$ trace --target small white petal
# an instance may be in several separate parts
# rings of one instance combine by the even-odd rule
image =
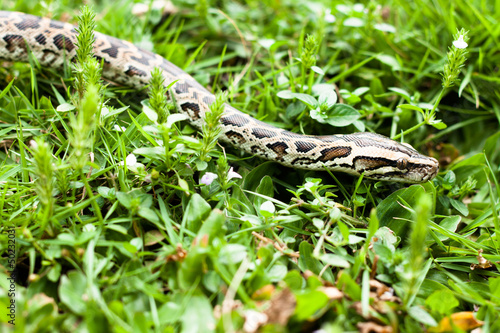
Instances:
[[[332,13],[331,15],[331,10],[329,9],[328,8],[325,12],[325,21],[328,23],[334,23],[336,20],[335,16]]]
[[[231,167],[228,173],[228,180],[230,180],[234,178],[240,178],[241,180],[242,176],[235,172],[234,172],[232,167]]]
[[[34,140],[30,140],[30,145],[32,149],[37,149],[38,147],[38,145],[36,141]]]
[[[115,123],[114,128],[115,130],[121,132],[125,132],[126,128],[122,126],[116,125]]]
[[[109,109],[106,107],[102,107],[101,110],[101,118],[105,116],[110,113]]]
[[[209,172],[206,172],[202,177],[200,180],[200,184],[209,185],[217,178],[217,175],[213,173]]]
[[[126,164],[132,166],[132,165],[136,165],[137,164],[137,160],[135,155],[133,154],[129,154],[126,158]]]
[[[464,49],[468,47],[468,45],[463,39],[463,35],[460,35],[458,39],[455,41],[453,41],[453,45],[457,48],[460,49]]]

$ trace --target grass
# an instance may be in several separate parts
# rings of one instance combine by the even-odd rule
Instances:
[[[155,9],[140,17],[132,15],[133,1],[95,3],[97,31],[133,42],[165,57],[217,92],[227,89],[227,95],[217,95],[239,109],[276,126],[297,132],[326,135],[366,130],[401,139],[440,161],[441,171],[433,181],[415,186],[364,180],[342,174],[296,170],[251,157],[231,147],[215,145],[217,106],[202,135],[170,110],[157,80],[148,93],[99,81],[99,71],[84,53],[75,75],[69,66],[63,73],[29,64],[3,62],[0,68],[0,134],[3,148],[0,152],[0,253],[0,314],[3,332],[11,330],[8,306],[15,300],[15,330],[27,332],[61,331],[128,332],[288,331],[363,332],[463,332],[480,326],[483,332],[500,331],[499,219],[500,109],[498,66],[500,60],[499,1],[394,1],[336,5],[319,1],[176,1],[178,12],[164,17]],[[76,22],[81,3],[39,2],[18,1],[5,3],[1,8]],[[470,32],[465,65],[455,70],[460,81],[443,87],[442,75],[455,34],[462,28]],[[14,267],[17,273],[14,288],[8,279]],[[331,92],[325,84],[335,84],[336,93]]]

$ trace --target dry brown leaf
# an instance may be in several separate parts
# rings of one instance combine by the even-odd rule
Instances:
[[[270,306],[264,312],[268,317],[268,322],[272,323],[276,323],[284,327],[288,322],[289,318],[293,315],[296,306],[296,302],[295,297],[291,291],[287,288],[288,289],[284,289],[274,297],[272,299],[270,302]]]
[[[341,299],[345,296],[344,295],[340,290],[335,287],[320,287],[318,290],[322,292],[328,296],[329,300],[336,300]]]
[[[266,300],[270,299],[272,295],[273,295],[275,290],[275,286],[271,284],[268,284],[255,291],[252,295],[251,298],[255,300]]]
[[[470,267],[471,270],[478,268],[486,269],[492,267],[492,263],[488,260],[483,257],[482,254],[483,250],[481,249],[480,249],[477,256],[478,264],[471,264]]]
[[[369,281],[370,286],[370,290],[373,292],[369,295],[377,301],[388,301],[392,302],[399,303],[401,302],[400,298],[394,295],[394,289],[389,287],[382,283],[376,280],[373,279]]]
[[[439,332],[437,333],[446,332],[453,332],[452,324],[453,322],[453,326],[465,331],[468,331],[481,326],[485,323],[484,322],[477,320],[474,315],[474,312],[468,311],[466,312],[461,312],[455,313],[449,316],[450,317],[445,317],[440,321],[438,326],[429,329],[429,332]],[[449,321],[451,317],[451,322]]]
[[[383,326],[373,322],[366,322],[364,323],[358,323],[357,326],[359,330],[360,333],[392,333],[393,331],[392,327],[390,326]]]

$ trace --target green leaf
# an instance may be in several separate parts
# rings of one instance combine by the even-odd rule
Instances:
[[[392,230],[398,235],[402,237],[408,232],[407,227],[407,223],[403,219],[412,219],[412,212],[403,207],[403,202],[405,202],[412,207],[416,204],[421,195],[426,192],[424,187],[421,185],[412,185],[412,186],[398,190],[387,197],[377,206],[377,217],[379,220],[381,226],[386,226]]]
[[[261,194],[269,195],[268,189],[269,184],[265,184],[267,180],[262,183],[262,181],[264,178],[272,176],[273,172],[277,170],[275,162],[269,161],[261,164],[252,170],[249,174],[244,177],[243,182],[244,180],[243,187],[244,189],[249,191],[256,192],[256,189],[262,184],[264,184],[261,188],[263,192],[268,192]],[[253,197],[249,197],[253,200]]]
[[[338,220],[337,223],[339,229],[341,233],[343,238],[344,238],[344,241],[348,242],[349,240],[350,230],[349,232],[349,227],[344,223],[340,220]]]
[[[436,291],[444,289],[446,289],[445,285],[430,279],[425,279],[422,283],[419,292],[419,296],[423,298],[426,298]]]
[[[338,98],[336,93],[333,89],[329,91],[324,91],[319,95],[318,100],[319,105],[326,103],[328,108],[329,109],[333,107],[337,102]]]
[[[299,93],[294,93],[293,96],[299,100],[303,102],[310,107],[314,107],[317,106],[318,103],[316,99],[312,96],[307,94]]]
[[[276,210],[275,206],[274,206],[273,202],[269,201],[265,201],[260,207],[259,211],[261,215],[267,218],[272,217],[274,214]]]
[[[182,179],[183,178],[178,178],[178,184],[181,189],[182,187],[182,189],[184,192],[189,193],[189,185],[186,180]]]
[[[70,111],[75,109],[77,108],[73,105],[69,103],[63,103],[58,106],[56,110],[59,112],[65,112]]]
[[[406,90],[396,87],[389,87],[388,90],[394,92],[398,95],[402,97],[409,103],[411,102],[411,96]],[[401,105],[398,105],[398,107],[401,107]],[[412,104],[411,106],[413,106]]]
[[[215,328],[215,320],[213,316],[213,311],[212,306],[208,298],[200,293],[192,296],[189,300],[189,304],[186,308],[181,318],[182,328],[182,333],[195,333],[214,332]]]
[[[452,166],[451,169],[456,175],[456,183],[459,184],[467,180],[471,176],[475,178],[478,182],[477,187],[479,188],[485,183],[486,179],[483,169],[486,164],[485,155],[482,153],[478,153],[460,161]]]
[[[153,159],[162,159],[165,155],[165,148],[163,147],[140,147],[142,148],[137,148],[133,150],[133,153],[138,155],[142,155]]]
[[[225,234],[226,227],[224,225],[225,220],[225,216],[222,211],[217,209],[213,209],[208,217],[203,223],[199,231],[198,232],[198,236],[208,235],[210,241],[216,238],[222,238]]]
[[[314,72],[320,75],[325,75],[324,71],[319,67],[317,66],[311,66],[310,69]]]
[[[271,198],[274,196],[274,185],[272,179],[272,178],[267,175],[261,179],[259,184],[255,190],[255,192],[256,192],[265,196]],[[254,200],[254,205],[255,207],[259,207],[266,201],[268,201],[264,198],[259,196],[253,196]]]
[[[50,270],[47,276],[50,281],[55,282],[59,279],[61,272],[61,265],[58,263],[56,263]]]
[[[299,249],[300,255],[298,264],[301,271],[309,270],[317,275],[321,272],[324,266],[319,260],[313,257],[313,246],[306,241],[300,242]],[[327,270],[323,273],[322,277],[332,283],[334,283],[335,279],[331,270]]]
[[[202,239],[198,239],[198,242],[196,246],[192,246],[188,254],[184,260],[180,263],[180,267],[177,271],[178,282],[181,289],[188,290],[192,288],[192,286],[200,282],[203,274],[200,274],[200,269],[206,265],[206,259],[208,255],[209,251],[208,246]]]
[[[342,291],[353,300],[357,301],[361,300],[361,288],[357,281],[352,278],[346,271],[342,271],[340,275],[336,284],[337,288]]]
[[[379,258],[383,263],[392,264],[394,252],[395,252],[393,247],[388,246],[385,244],[379,242],[375,242],[373,245],[373,252],[377,254]]]
[[[411,110],[420,112],[420,113],[424,114],[424,110],[421,108],[417,106],[410,104],[401,104],[397,106],[398,108],[403,109]]]
[[[175,301],[171,301],[167,302],[162,305],[161,306],[158,311],[158,315],[161,324],[172,324],[176,322],[180,319],[183,314],[182,308],[180,302],[176,302],[176,299]]]
[[[461,217],[457,215],[452,215],[454,216],[449,216],[442,220],[439,224],[442,227],[447,230],[451,232],[455,232],[461,220]],[[445,235],[436,233],[438,238],[442,241],[443,241],[449,238]]]
[[[276,96],[283,99],[293,99],[294,97],[294,93],[292,91],[288,90],[282,90],[277,93]]]
[[[398,60],[394,57],[390,55],[386,54],[379,54],[374,57],[377,59],[382,63],[388,65],[393,71],[397,71],[401,70],[401,65]]]
[[[129,193],[121,192],[117,192],[116,195],[116,197],[120,203],[121,204],[126,208],[129,209],[131,208],[132,197],[131,196]]]
[[[143,104],[143,108],[142,110],[143,112],[152,123],[153,121],[153,123],[157,121],[158,117],[157,113],[147,105],[145,104]]]
[[[425,303],[431,310],[439,313],[443,315],[450,314],[453,308],[457,307],[459,304],[458,300],[454,296],[453,292],[446,288],[444,289],[438,290],[433,293],[426,299]]]
[[[322,254],[319,259],[325,263],[333,267],[339,267],[346,268],[350,267],[350,263],[346,260],[340,256],[335,254],[325,253],[327,254]]]
[[[317,106],[318,103],[316,99],[312,96],[307,94],[301,93],[294,93],[289,90],[284,90],[282,91],[281,91],[276,94],[279,98],[286,99],[291,99],[296,98],[301,101],[308,105],[309,107],[313,107]]]
[[[286,114],[285,112],[287,118],[292,119],[299,115],[300,114],[306,109],[306,105],[300,102],[296,101],[296,102],[291,103],[287,106],[286,110]]]
[[[276,282],[277,283],[283,280],[286,276],[288,272],[287,266],[279,262],[275,263],[269,270],[268,268],[267,276],[272,282]]]
[[[67,275],[63,275],[60,282],[58,292],[62,303],[70,309],[73,313],[81,315],[85,314],[86,304],[82,296],[86,294],[86,278],[84,274],[78,271],[70,271]]]
[[[327,305],[329,300],[327,295],[320,291],[313,290],[304,292],[295,295],[296,301],[296,306],[295,310],[294,315],[298,321],[306,320],[313,316]]]
[[[313,95],[318,96],[323,94],[324,93],[328,93],[328,95],[331,91],[335,91],[336,87],[335,85],[326,83],[320,83],[312,86],[312,91]]]
[[[342,127],[347,126],[351,124],[355,121],[361,116],[359,112],[351,106],[344,104],[335,104],[332,109],[327,112],[326,122],[333,126],[338,127]]]
[[[496,277],[494,278],[490,278],[488,282],[489,284],[489,289],[491,293],[492,297],[492,301],[493,301],[498,305],[500,305],[500,277]]]
[[[138,211],[138,215],[142,217],[151,222],[155,223],[159,223],[159,219],[157,213],[156,215],[155,211],[149,208],[144,207],[140,207]]]
[[[468,216],[469,215],[469,211],[466,205],[462,202],[452,198],[449,198],[449,201],[454,208],[461,214],[464,216]]]
[[[115,199],[116,195],[115,189],[114,188],[112,189],[107,187],[99,186],[97,189],[98,192],[102,197],[110,200]]]
[[[283,280],[288,286],[291,290],[301,290],[305,284],[305,282],[301,274],[296,270],[290,270],[284,278]]]
[[[188,116],[184,114],[174,113],[175,114],[171,114],[167,117],[166,126],[167,128],[171,128],[174,123],[185,120],[189,119],[189,117]]]
[[[240,263],[247,255],[247,250],[246,246],[239,244],[227,244],[222,247],[219,253],[219,263],[226,265],[235,265]]]
[[[450,170],[450,171],[447,172],[443,178],[442,185],[445,189],[450,190],[455,185],[456,181],[456,176],[454,172]]]
[[[196,233],[199,231],[203,220],[210,214],[211,208],[209,204],[197,193],[192,195],[192,196],[185,210],[184,215],[182,221],[182,225],[186,227],[189,230]]]
[[[432,126],[437,129],[441,130],[447,128],[447,125],[441,120],[437,120],[437,119],[429,122],[431,126]]]
[[[420,307],[418,306],[413,306],[408,310],[408,314],[414,319],[419,322],[432,327],[437,326],[438,324],[432,316]]]
[[[488,137],[484,145],[484,152],[489,161],[493,163],[499,164],[500,150],[500,149],[497,148],[500,147],[500,131],[497,132],[489,137]]]

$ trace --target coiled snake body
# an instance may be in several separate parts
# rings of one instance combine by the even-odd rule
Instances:
[[[346,135],[316,136],[302,135],[283,130],[259,121],[227,104],[221,120],[222,134],[221,139],[249,153],[273,160],[290,167],[316,170],[328,169],[358,175],[364,174],[364,178],[379,179],[415,183],[425,182],[435,176],[439,167],[436,159],[422,155],[408,145],[399,143],[380,135],[369,133],[357,133]],[[159,67],[163,72],[166,84],[176,81],[169,92],[174,98],[178,111],[188,115],[191,123],[199,129],[202,125],[204,114],[215,99],[213,95],[186,73],[160,56],[139,48],[128,42],[95,32],[96,40],[94,46],[95,56],[104,63],[103,76],[110,81],[133,87],[143,87],[149,83],[150,73],[155,67]],[[73,25],[17,12],[0,11],[0,58],[11,61],[28,62],[28,47],[41,65],[58,69],[63,67],[65,61],[72,61],[76,55],[76,31]]]

